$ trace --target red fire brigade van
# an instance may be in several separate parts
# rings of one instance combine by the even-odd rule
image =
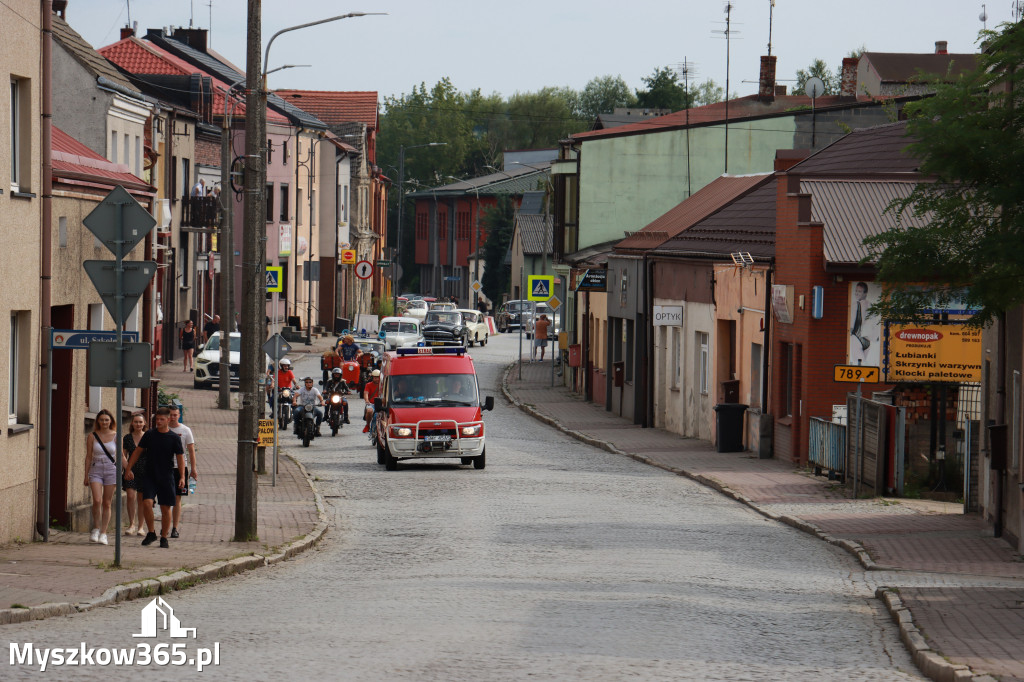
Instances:
[[[486,458],[482,410],[493,410],[494,399],[489,395],[481,405],[476,374],[472,359],[463,346],[400,348],[386,355],[383,362],[379,394],[374,403],[377,415],[376,422],[377,462],[394,471],[399,460],[423,458],[455,458],[465,465],[472,463],[476,469],[484,469]]]

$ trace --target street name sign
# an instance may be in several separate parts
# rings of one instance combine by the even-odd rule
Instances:
[[[90,344],[95,341],[116,342],[117,332],[111,331],[85,330],[53,329],[51,333],[51,349],[88,349]],[[122,341],[127,342],[137,342],[139,338],[139,332],[122,332]]]
[[[122,268],[122,288],[120,293],[117,289],[117,261],[97,260],[87,260],[83,264],[86,271],[115,323],[123,326],[137,304],[139,299],[157,270],[157,264],[152,261],[119,261]],[[117,299],[119,294],[124,297],[118,319]]]

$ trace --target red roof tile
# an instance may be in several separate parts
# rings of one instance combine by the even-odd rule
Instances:
[[[132,36],[97,50],[101,55],[124,70],[143,79],[147,75],[190,75],[196,73],[211,77],[214,88],[213,110],[214,116],[222,115],[225,109],[224,94],[229,85],[215,77],[203,72],[184,60],[152,44]],[[268,122],[288,122],[287,118],[268,108],[267,113]],[[242,101],[234,109],[234,116],[244,117],[245,105]]]
[[[64,176],[80,178],[85,176],[112,187],[119,184],[136,189],[152,189],[145,181],[132,174],[124,164],[115,164],[97,154],[80,142],[76,140],[56,126],[52,126],[52,165],[54,175],[58,177]]]
[[[690,126],[724,122],[726,118],[726,101],[671,113],[667,115],[643,120],[613,128],[583,132],[572,135],[573,139],[594,139],[657,131]],[[762,102],[756,94],[731,100],[728,103],[728,120],[732,121],[782,113],[796,108],[811,107],[811,98],[807,96],[786,95],[776,96],[772,102]],[[841,105],[851,105],[873,102],[874,98],[860,95],[856,98],[831,95],[817,98],[815,105],[818,110]]]
[[[363,123],[372,128],[377,128],[378,104],[378,93],[374,91],[324,91],[302,90],[276,90],[278,95],[293,102],[297,106],[314,115],[326,124],[337,124],[353,122]]]

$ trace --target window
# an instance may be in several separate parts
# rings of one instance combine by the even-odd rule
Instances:
[[[29,81],[25,79],[12,79],[10,83],[11,159],[11,187],[13,192],[29,192],[31,180],[31,144],[29,140],[31,124],[31,102],[28,86]]]
[[[783,408],[784,416],[792,416],[795,399],[795,364],[796,358],[795,345],[787,342],[783,347],[784,377],[783,392]]]
[[[190,195],[191,185],[191,175],[190,160],[185,158],[181,159],[182,173],[182,188],[181,197],[187,197]]]
[[[470,214],[467,212],[458,212],[456,215],[456,226],[457,228],[456,239],[462,241],[468,241],[470,237]]]
[[[343,220],[348,224],[349,218],[349,185],[344,185],[342,193],[343,200],[342,210]]]
[[[117,163],[118,155],[118,135],[116,131],[111,131],[110,154],[110,161],[115,164]]]
[[[699,390],[702,395],[707,395],[709,391],[709,365],[710,361],[709,344],[709,337],[708,333],[702,332],[696,332],[696,346],[698,350],[697,363],[697,374],[699,381]]]
[[[123,145],[122,149],[123,158],[122,162],[125,165],[131,170],[130,142],[130,138],[129,134],[125,133],[123,137]]]
[[[134,140],[135,142],[134,154],[135,176],[142,178],[142,163],[141,159],[142,155],[141,146],[141,139],[139,136],[135,136]]]
[[[266,148],[266,161],[268,165],[272,162],[273,154],[273,141],[268,138]]]
[[[280,191],[279,214],[279,220],[286,223],[289,222],[289,186],[286,184],[280,184]]]
[[[316,224],[316,191],[311,189],[310,192],[310,225]]]
[[[289,154],[288,149],[288,142],[286,139],[282,144],[282,164],[287,164]]]
[[[300,188],[296,188],[296,215],[295,222],[296,226],[302,224],[302,218],[303,198],[304,190]]]
[[[438,211],[438,235],[439,241],[443,242],[447,240],[448,234],[448,216],[447,212],[442,212]]]
[[[428,240],[429,224],[429,218],[427,214],[423,213],[416,213],[416,240]]]
[[[681,383],[681,374],[682,338],[681,329],[676,327],[668,327],[670,337],[669,348],[670,358],[669,365],[671,374],[670,381],[670,385],[672,389],[679,390]]]
[[[58,219],[58,243],[60,248],[67,248],[68,244],[67,216],[60,216]]]
[[[13,310],[10,316],[9,384],[8,403],[9,407],[8,424],[18,424],[19,418],[24,412],[24,389],[27,383],[22,375],[27,364],[28,359],[25,354],[27,346],[23,337],[27,331],[27,325],[22,318],[26,313]]]
[[[272,183],[267,183],[265,192],[266,202],[266,213],[265,218],[266,222],[270,223],[274,222],[274,187]]]
[[[750,395],[749,402],[751,407],[761,407],[761,383],[763,367],[762,366],[763,360],[762,345],[754,343],[751,347],[750,386]]]

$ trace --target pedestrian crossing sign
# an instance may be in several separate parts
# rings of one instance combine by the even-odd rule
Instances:
[[[554,276],[542,276],[532,275],[528,277],[528,299],[532,301],[545,302],[552,298]]]
[[[268,266],[266,269],[266,290],[268,293],[283,292],[283,279],[282,277],[283,267]]]

